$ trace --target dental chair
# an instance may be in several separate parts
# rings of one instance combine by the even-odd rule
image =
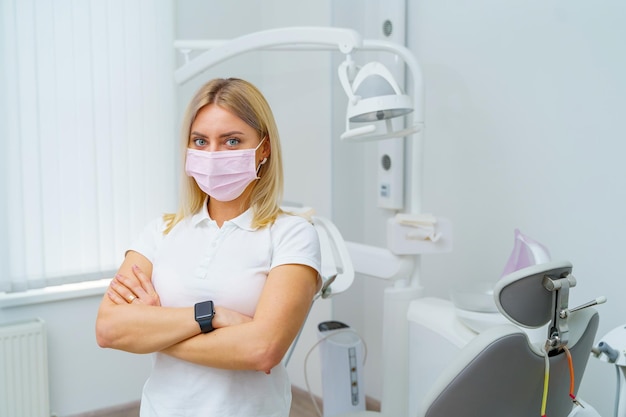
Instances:
[[[572,274],[572,265],[567,262],[551,262],[520,269],[500,279],[494,289],[494,297],[499,311],[513,323],[496,326],[483,331],[473,339],[454,357],[450,358],[450,364],[439,376],[419,407],[418,417],[474,417],[497,416],[516,417],[545,416],[549,417],[598,416],[594,409],[576,396],[596,335],[599,319],[597,312],[589,307],[606,301],[602,297],[573,309],[568,308],[569,290],[577,284]],[[525,331],[519,327],[538,328],[549,324],[544,345],[530,343]]]

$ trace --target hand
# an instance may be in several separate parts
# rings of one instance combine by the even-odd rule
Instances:
[[[153,306],[160,306],[160,299],[149,278],[145,274],[137,265],[132,265],[132,275],[128,276],[118,273],[111,281],[107,295],[116,304],[143,304]]]

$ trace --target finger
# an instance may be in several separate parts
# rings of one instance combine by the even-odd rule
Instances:
[[[118,293],[111,289],[107,290],[107,295],[112,302],[119,305],[122,304],[127,304],[127,300],[126,300],[118,294]]]
[[[133,295],[142,298],[147,296],[147,294],[136,277],[128,277],[124,275],[120,274],[116,274],[114,281],[120,284],[118,285],[125,287],[127,291],[118,292],[128,300],[130,300],[129,296]]]
[[[135,264],[131,266],[135,275],[139,280],[141,284],[143,289],[151,296],[155,296],[157,294],[155,289],[150,278],[142,271],[140,267]]]
[[[121,274],[116,274],[116,280],[139,298],[142,304],[153,306],[160,306],[160,298],[150,283],[150,288],[152,288],[152,294],[148,293],[142,286],[140,282],[140,278],[136,275],[142,275],[145,280],[149,280],[145,274],[138,269],[136,274],[133,270],[133,277],[129,278]],[[121,293],[122,297],[127,293]]]
[[[127,303],[131,303],[135,299],[141,295],[136,293],[138,287],[142,291],[141,287],[135,286],[135,290],[131,289],[125,281],[124,277],[118,274],[113,279],[110,284],[110,289],[116,293]]]
[[[153,306],[161,306],[160,298],[153,285],[150,276],[149,278],[137,264],[132,265],[133,274],[141,281],[142,287],[147,293],[148,297],[141,297],[142,303]]]

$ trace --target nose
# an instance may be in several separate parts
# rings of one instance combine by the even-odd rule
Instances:
[[[208,151],[213,152],[219,151],[219,144],[215,141],[211,141],[205,149]]]

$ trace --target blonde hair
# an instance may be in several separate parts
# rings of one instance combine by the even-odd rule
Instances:
[[[178,213],[163,215],[167,226],[163,234],[168,234],[176,224],[186,217],[199,211],[206,200],[206,195],[198,186],[193,178],[186,175],[184,171],[191,127],[200,109],[209,104],[214,104],[234,114],[258,132],[259,139],[266,137],[272,149],[266,163],[261,165],[258,175],[260,179],[256,181],[249,198],[243,205],[249,204],[253,211],[252,227],[264,227],[272,224],[281,212],[280,205],[282,198],[284,180],[280,141],[278,131],[271,108],[262,94],[256,87],[247,81],[235,78],[213,79],[202,86],[191,100],[184,114],[180,135],[180,150],[182,157],[182,177]]]

